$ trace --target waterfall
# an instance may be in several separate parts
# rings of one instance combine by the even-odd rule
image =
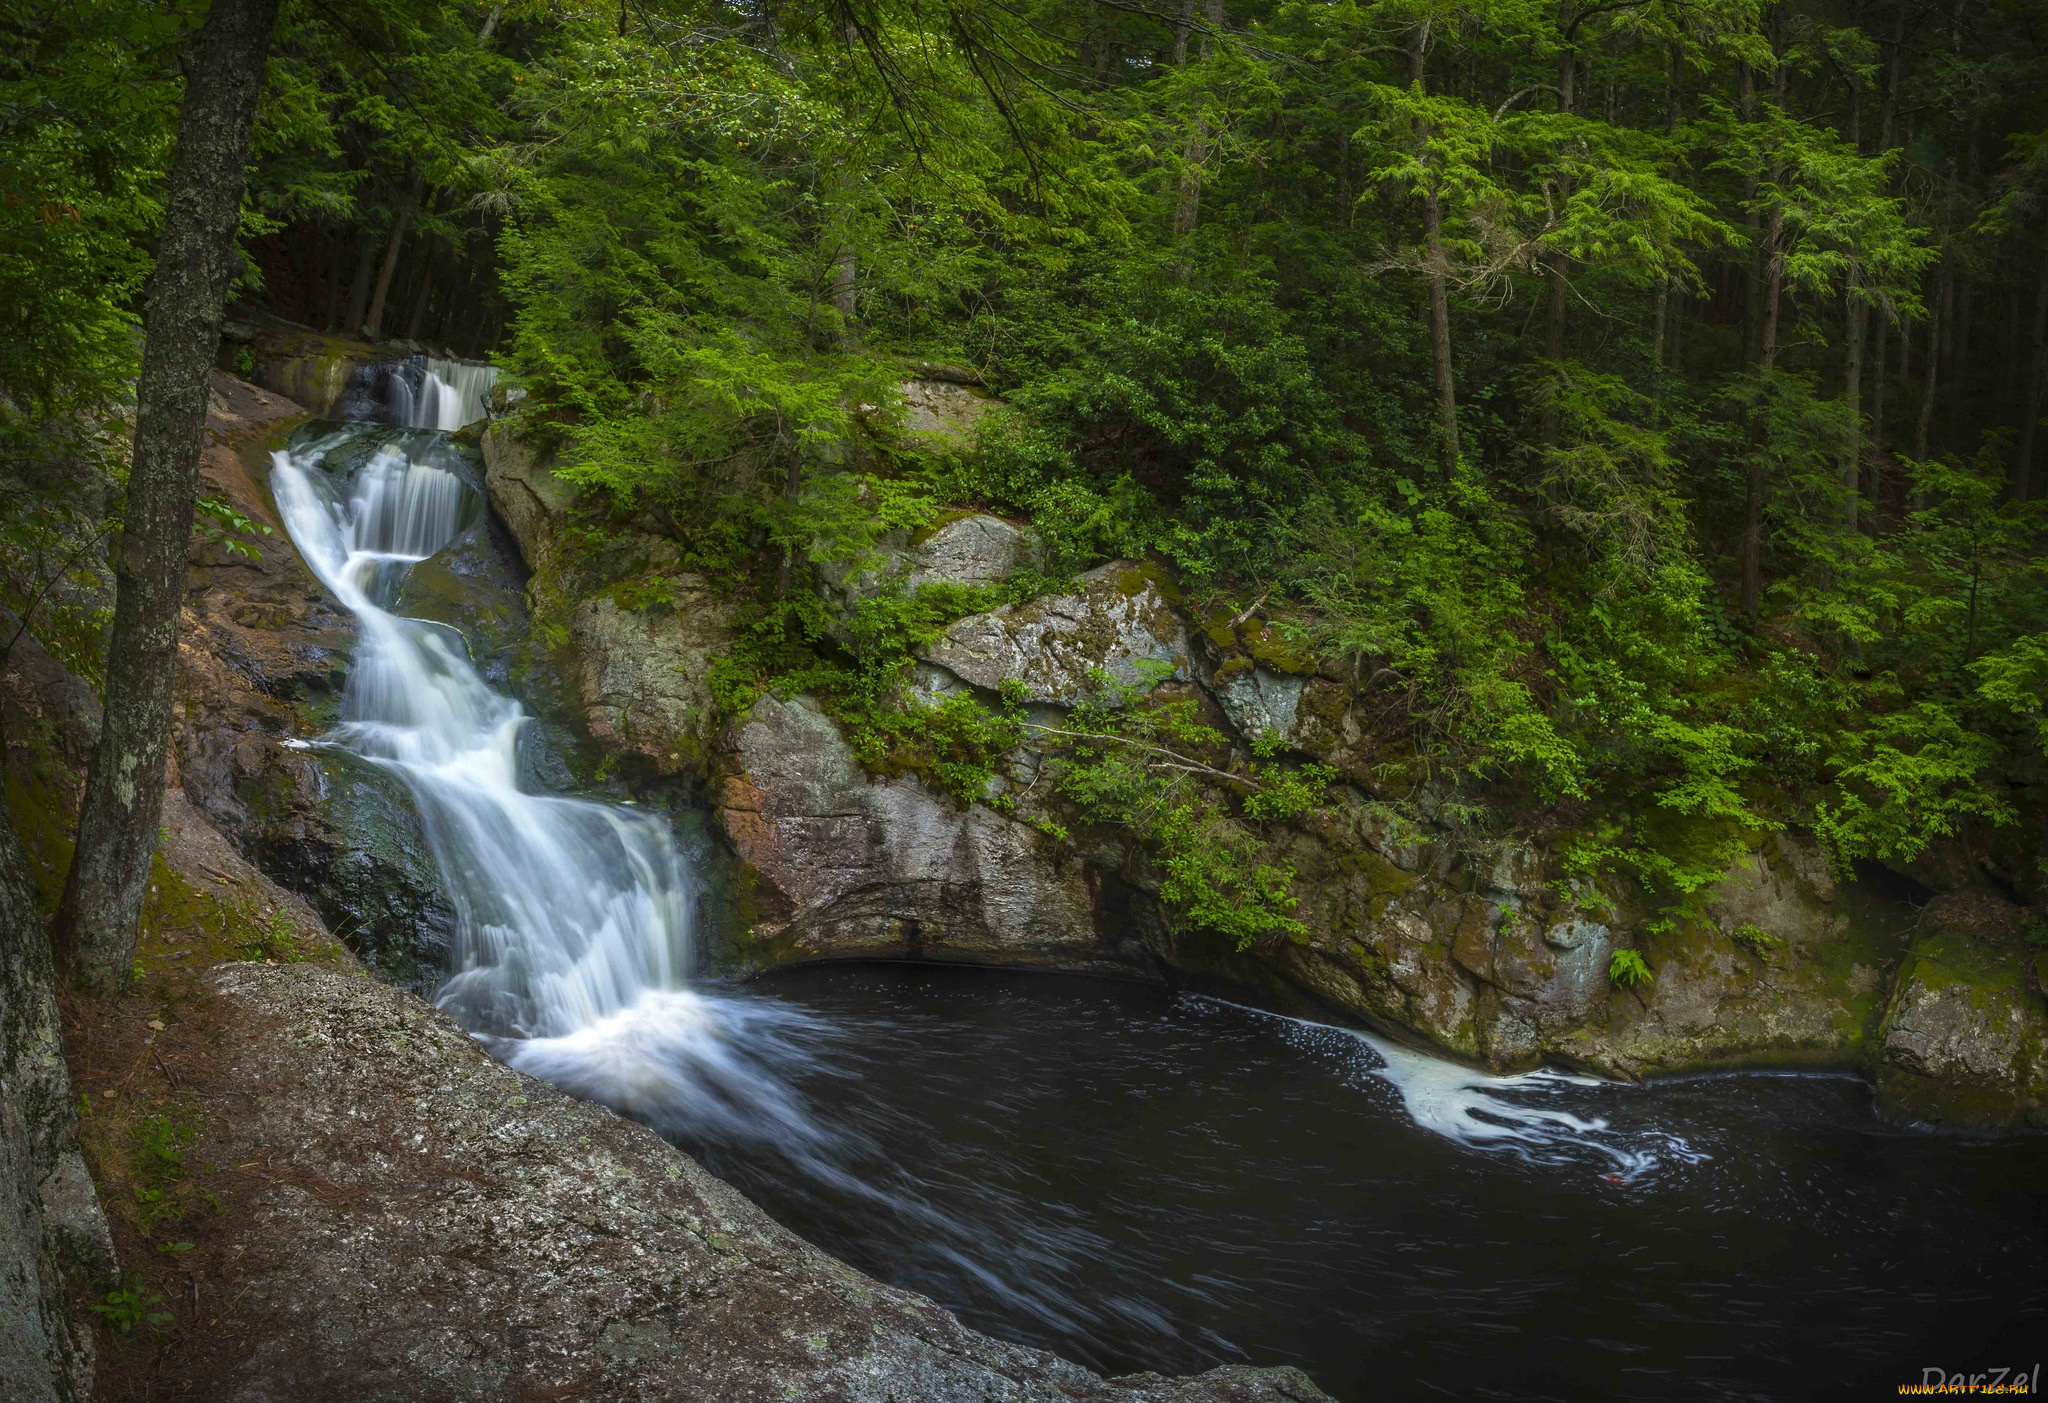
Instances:
[[[401,617],[390,610],[409,568],[445,547],[464,525],[474,498],[456,449],[441,435],[353,427],[273,456],[272,485],[283,522],[309,567],[359,622],[360,634],[337,729],[325,739],[399,776],[413,796],[457,917],[457,940],[436,1001],[504,1060],[575,1092],[677,1126],[802,1140],[809,1122],[766,1062],[787,1055],[804,1016],[757,999],[704,997],[687,988],[693,918],[692,887],[666,818],[629,807],[526,792],[519,783],[518,743],[528,716],[516,700],[493,691],[474,670],[460,636],[445,626]],[[352,471],[330,472],[327,462],[383,440]]]
[[[357,365],[338,409],[339,417],[350,421],[382,423],[451,433],[485,417],[498,371],[491,365],[415,354],[403,360]]]
[[[424,391],[414,417],[406,421],[413,427],[455,431],[486,416],[488,399],[496,379],[496,368],[489,365],[427,357],[425,361]]]

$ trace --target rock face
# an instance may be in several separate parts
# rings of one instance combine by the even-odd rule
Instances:
[[[1100,669],[1119,684],[1144,690],[1169,676],[1186,678],[1193,672],[1188,632],[1151,569],[1120,560],[1078,576],[1074,592],[1037,598],[1021,604],[959,620],[919,654],[924,660],[987,692],[998,691],[1006,679],[1020,681],[1030,702],[1071,707],[1096,690],[1089,673]]]
[[[80,1154],[71,1084],[63,1053],[50,949],[29,858],[8,815],[0,813],[0,1397],[31,1403],[57,1403],[91,1396],[92,1354],[75,1343],[63,1310],[64,1272],[83,1268],[100,1281],[111,1275],[112,1256],[103,1215]],[[29,637],[17,641],[0,684],[0,711],[6,712],[9,771],[28,755],[24,722],[40,721],[61,735],[76,717],[49,713],[65,703],[68,677]]]
[[[1885,1013],[1881,1036],[1880,1093],[1885,1108],[1902,1118],[1959,1121],[1982,1128],[2048,1127],[2048,1007],[2038,989],[2029,988],[2029,962],[2010,940],[1987,939],[1969,927],[1981,923],[1986,900],[1960,895],[1935,902],[1927,912],[1926,929],[1915,937]]]
[[[363,978],[310,966],[228,965],[211,975],[217,1070],[194,1094],[241,1091],[234,1114],[209,1118],[208,1158],[236,1170],[232,1221],[202,1251],[236,1269],[241,1286],[206,1333],[214,1354],[199,1363],[205,1396],[226,1400],[345,1397],[354,1400],[565,1398],[964,1403],[1311,1403],[1324,1397],[1298,1371],[1228,1368],[1187,1379],[1103,1379],[1045,1353],[979,1336],[928,1300],[883,1286],[802,1242],[647,1129],[495,1064],[452,1022],[404,993]]]
[[[1092,921],[1089,891],[1078,862],[1058,863],[1033,829],[980,805],[964,806],[930,791],[914,776],[879,778],[866,775],[833,721],[806,697],[787,702],[764,696],[738,728],[718,792],[721,819],[753,882],[752,943],[762,946],[759,959],[920,955],[1008,965],[1056,964],[1064,968],[1108,967],[1120,957],[1101,945]]]
[[[979,386],[931,375],[907,380],[901,387],[904,404],[904,429],[911,434],[930,436],[952,447],[964,447],[972,442],[981,420],[997,403],[987,391]]]
[[[562,643],[553,650],[566,704],[577,713],[588,735],[614,752],[632,755],[658,776],[702,770],[712,735],[710,668],[733,644],[728,606],[708,592],[701,577],[685,568],[673,544],[646,532],[625,531],[594,552],[566,535],[565,520],[572,493],[556,478],[546,457],[499,425],[483,435],[487,493],[533,573],[533,595],[547,622],[562,629]]]
[[[173,781],[203,815],[267,872],[307,898],[328,924],[386,976],[420,990],[437,980],[455,923],[409,796],[392,776],[341,751],[304,747],[335,723],[354,638],[354,622],[306,570],[283,531],[268,490],[269,440],[304,414],[299,406],[227,377],[217,375],[209,418],[211,443],[201,461],[203,491],[225,499],[272,534],[249,538],[254,558],[214,544],[194,546],[181,629],[172,751]]]

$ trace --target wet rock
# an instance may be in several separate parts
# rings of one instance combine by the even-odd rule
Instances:
[[[1071,707],[1095,690],[1089,672],[1100,669],[1120,684],[1145,690],[1169,676],[1187,678],[1193,674],[1187,629],[1152,570],[1129,562],[1113,562],[1078,577],[1073,592],[1047,596],[957,621],[941,638],[920,651],[921,658],[988,692],[998,691],[1005,679],[1020,681],[1030,702]]]
[[[866,775],[833,721],[806,698],[787,701],[763,697],[736,730],[718,793],[721,823],[756,882],[754,936],[782,958],[914,955],[1009,964],[1052,964],[1075,968],[1107,967],[1115,962],[1096,939],[1087,884],[1077,862],[1061,863],[1033,829],[978,804],[969,806],[929,790],[914,775],[883,778]]]
[[[430,989],[439,976],[456,920],[426,846],[410,796],[395,777],[338,749],[304,747],[330,729],[337,716],[355,634],[353,621],[306,570],[281,527],[268,488],[270,442],[302,411],[221,375],[210,420],[215,441],[202,460],[202,484],[272,532],[248,539],[255,556],[195,545],[181,630],[171,778],[201,815],[263,869],[306,899],[328,926],[383,975],[418,990]],[[481,563],[460,559],[449,568],[482,571]]]
[[[227,1343],[202,1364],[207,1396],[227,1400],[338,1397],[360,1400],[576,1398],[717,1402],[790,1398],[940,1403],[1315,1403],[1325,1397],[1297,1371],[1228,1368],[1185,1379],[1103,1379],[1049,1354],[976,1334],[932,1302],[874,1281],[803,1242],[646,1128],[494,1064],[454,1023],[401,991],[317,967],[228,965],[209,976],[221,1037],[206,1095],[232,1089],[234,1114],[209,1117],[209,1159],[261,1167],[238,1193],[231,1240],[216,1249],[236,1264],[239,1285],[207,1339]]]
[[[2028,986],[2027,954],[2012,942],[1969,930],[1971,907],[1991,907],[1997,899],[1965,892],[1937,903],[1926,913],[1930,929],[1915,937],[1884,1016],[1879,1073],[1880,1101],[1887,1111],[1900,1117],[1999,1128],[2028,1124],[2048,1127],[2048,1009]]]
[[[1219,680],[1212,690],[1238,733],[1248,739],[1271,736],[1286,740],[1293,739],[1307,679],[1273,672],[1260,666]]]

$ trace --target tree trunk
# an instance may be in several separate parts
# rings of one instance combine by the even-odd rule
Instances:
[[[1460,453],[1447,292],[1446,257],[1442,241],[1440,207],[1436,191],[1432,187],[1424,196],[1425,251],[1430,264],[1428,279],[1435,398],[1437,402],[1441,461],[1446,477],[1456,472]]]
[[[423,190],[424,173],[415,171],[393,225],[366,318],[365,331],[370,340],[380,337],[384,312],[393,276],[397,267],[404,239]]]
[[[1914,455],[1917,460],[1925,460],[1928,453],[1929,439],[1939,379],[1941,333],[1952,295],[1952,282],[1948,268],[1944,266],[1937,272],[1937,290],[1928,325],[1928,350],[1921,404],[1915,426]]]
[[[423,327],[433,288],[438,250],[430,251],[424,265],[412,311],[408,319],[405,334],[405,340],[417,342]]]
[[[2023,413],[2012,473],[2013,495],[2019,501],[2029,501],[2031,493],[2032,463],[2043,406],[2044,386],[2048,386],[2048,243],[2044,243],[2044,256],[2038,279],[2031,328],[2030,356],[2026,381],[2022,387]]]
[[[1208,153],[1208,124],[1205,116],[1198,116],[1184,149],[1184,168],[1177,194],[1172,233],[1177,240],[1191,232],[1198,218],[1200,195]],[[1223,0],[1204,0],[1205,19],[1211,34],[1223,25]],[[1212,50],[1213,42],[1210,33],[1205,33],[1201,42],[1200,57],[1207,58]],[[1176,46],[1184,54],[1184,41]]]
[[[1556,397],[1564,352],[1565,323],[1568,295],[1568,266],[1564,254],[1552,251],[1544,256],[1547,299],[1544,355],[1553,381],[1550,395],[1545,399],[1539,425],[1539,444],[1545,448],[1556,443],[1558,424]],[[1570,0],[1562,0],[1559,9],[1559,29],[1565,40],[1560,49],[1557,79],[1557,112],[1567,116],[1572,110],[1575,74],[1575,52],[1571,43]],[[1568,198],[1571,190],[1567,187],[1560,190],[1560,198]]]
[[[1456,473],[1460,452],[1448,311],[1447,258],[1442,239],[1440,199],[1433,176],[1425,186],[1423,198],[1424,240],[1440,462],[1447,478]],[[1425,91],[1428,26],[1426,22],[1414,31],[1410,51],[1412,80],[1418,92]],[[1424,166],[1433,170],[1429,125],[1424,121],[1418,128]]]
[[[1846,343],[1844,396],[1848,422],[1848,430],[1841,475],[1848,527],[1853,531],[1858,521],[1863,435],[1861,396],[1866,308],[1858,293],[1855,276],[1852,272],[1845,298],[1845,339]]]
[[[367,311],[372,279],[376,270],[377,243],[366,230],[360,233],[361,246],[350,292],[347,316],[342,331],[346,336],[360,336]]]
[[[1883,518],[1883,482],[1888,440],[1886,427],[1887,351],[1886,341],[1890,324],[1888,316],[1880,315],[1876,321],[1875,338],[1870,358],[1874,373],[1871,399],[1870,432],[1872,452],[1862,487],[1871,507],[1870,519],[1873,529],[1881,529]]]
[[[139,917],[152,861],[163,794],[179,621],[213,360],[217,353],[226,294],[236,264],[235,245],[252,126],[279,0],[215,0],[185,56],[187,83],[155,267],[148,290],[132,464],[116,564],[116,604],[105,674],[104,720],[89,768],[76,847],[58,919],[59,951],[74,981],[97,993],[116,992],[129,982]]]
[[[1178,20],[1175,26],[1171,61],[1176,68],[1185,64],[1187,57],[1187,43],[1192,27],[1195,0],[1182,0]]]
[[[1752,620],[1759,616],[1761,588],[1761,555],[1765,480],[1763,447],[1764,424],[1760,409],[1753,419],[1747,469],[1741,563],[1741,600],[1743,613]],[[1779,244],[1782,231],[1782,208],[1774,208],[1769,218],[1764,249],[1766,261],[1762,315],[1760,319],[1758,367],[1767,375],[1774,369],[1784,264]],[[1769,393],[1767,381],[1762,392]]]

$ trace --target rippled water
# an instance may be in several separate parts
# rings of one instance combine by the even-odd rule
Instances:
[[[1414,1112],[1415,1085],[1359,1035],[1138,984],[934,967],[839,966],[790,971],[755,982],[752,997],[808,1030],[779,1067],[829,1143],[830,1174],[766,1144],[675,1126],[674,1135],[796,1230],[880,1276],[943,1300],[980,1328],[1054,1349],[1104,1370],[1181,1372],[1224,1361],[1295,1362],[1340,1399],[1452,1397],[1594,1399],[1867,1397],[1919,1379],[1922,1367],[2028,1363],[2048,1338],[2048,1141],[1977,1142],[1889,1128],[1875,1120],[1867,1085],[1847,1077],[1728,1075],[1626,1087],[1556,1078],[1497,1082],[1425,1058],[1440,1084],[1481,1082],[1485,1096]],[[1562,1121],[1555,1137],[1473,1136],[1460,1121],[1507,1121],[1487,1101]]]

